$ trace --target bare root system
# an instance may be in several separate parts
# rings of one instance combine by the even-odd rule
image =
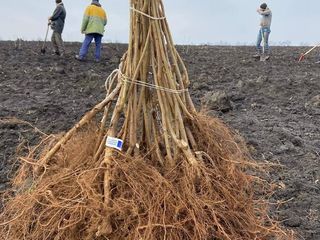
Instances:
[[[143,239],[147,240],[160,239],[231,239],[291,239],[291,237],[269,218],[267,212],[267,205],[263,199],[257,199],[268,187],[257,177],[246,174],[244,170],[255,170],[259,166],[248,158],[242,150],[241,142],[235,139],[232,133],[218,120],[199,115],[190,127],[197,133],[195,137],[199,147],[197,154],[201,155],[202,160],[198,168],[191,168],[189,164],[183,157],[178,159],[176,166],[170,169],[165,169],[152,159],[145,156],[129,157],[118,152],[114,155],[111,168],[111,204],[105,204],[103,188],[105,168],[101,166],[100,161],[94,161],[94,148],[97,137],[97,130],[91,127],[78,133],[59,151],[45,168],[41,176],[35,177],[34,172],[38,157],[31,154],[24,160],[15,180],[15,192],[9,191],[5,209],[0,218],[0,235],[12,240],[21,239],[89,239]],[[50,149],[50,139],[41,144],[45,146],[41,156]],[[111,224],[112,233],[104,234],[107,224]]]

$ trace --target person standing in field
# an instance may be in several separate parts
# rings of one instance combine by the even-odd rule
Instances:
[[[52,15],[48,19],[48,24],[51,25],[51,29],[53,30],[51,41],[53,45],[55,55],[62,56],[64,55],[64,46],[62,38],[62,34],[64,27],[66,15],[66,11],[64,5],[61,0],[55,0],[56,4],[56,7]]]
[[[80,61],[84,60],[88,52],[91,43],[94,38],[96,47],[95,50],[95,61],[99,63],[101,56],[101,46],[102,38],[104,33],[104,29],[107,23],[107,17],[106,13],[99,2],[99,0],[93,0],[91,4],[86,9],[83,18],[81,30],[82,33],[85,34],[85,38],[82,44],[79,54],[75,58]]]
[[[253,56],[256,58],[260,58],[263,53],[265,56],[265,60],[268,60],[270,56],[269,55],[270,51],[269,46],[269,36],[271,32],[272,12],[268,7],[266,3],[264,3],[259,6],[261,7],[257,9],[257,12],[261,15],[260,28],[257,38],[256,47],[257,53]],[[262,41],[263,41],[263,46],[265,47],[260,46]]]

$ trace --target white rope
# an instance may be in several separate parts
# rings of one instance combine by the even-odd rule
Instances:
[[[140,86],[146,87],[152,89],[154,89],[166,92],[175,94],[179,94],[183,93],[188,92],[188,89],[183,89],[179,90],[167,88],[156,85],[149,83],[137,80],[133,80],[126,76],[118,69],[117,69],[122,81],[125,82],[134,84]]]
[[[153,20],[163,20],[167,18],[165,17],[154,17],[143,12],[138,10],[133,7],[130,7],[130,10],[134,11],[141,14],[142,15],[147,17]]]
[[[120,71],[117,69],[113,70],[112,72],[107,78],[105,82],[105,88],[108,92],[108,90],[110,86],[110,84],[114,83],[113,82],[113,80],[111,83],[111,80],[115,79],[115,74],[116,74]]]

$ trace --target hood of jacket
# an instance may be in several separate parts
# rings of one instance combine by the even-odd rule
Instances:
[[[100,5],[99,1],[95,0],[93,0],[91,4],[94,5],[99,6],[97,7],[101,7],[101,3]]]

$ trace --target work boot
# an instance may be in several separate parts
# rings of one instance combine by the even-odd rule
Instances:
[[[259,59],[261,57],[261,53],[259,52],[258,52],[252,56],[254,57],[252,58]]]
[[[270,59],[270,55],[266,53],[264,55],[263,53],[260,57],[260,61],[266,61]]]
[[[79,61],[83,61],[85,60],[78,55],[75,55],[75,59]]]

